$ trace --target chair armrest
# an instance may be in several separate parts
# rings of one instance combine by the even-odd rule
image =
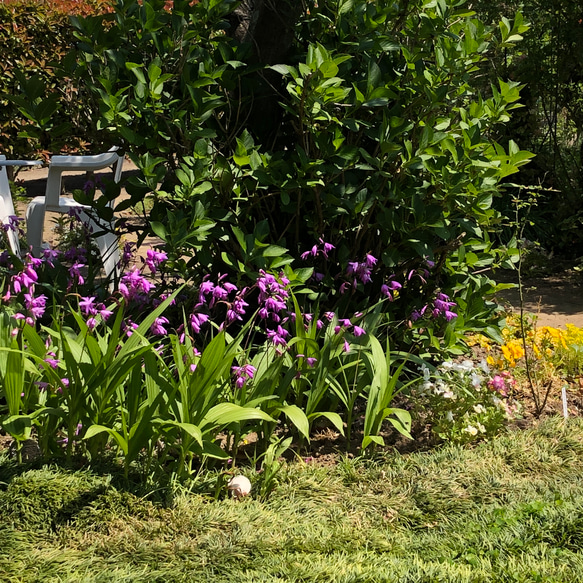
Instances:
[[[111,166],[119,160],[120,156],[115,151],[111,151],[102,154],[92,155],[81,155],[53,156],[50,161],[50,166],[57,169],[64,170],[88,170],[86,171],[99,170]]]
[[[44,164],[44,161],[40,160],[0,160],[0,167],[13,166],[36,166]]]

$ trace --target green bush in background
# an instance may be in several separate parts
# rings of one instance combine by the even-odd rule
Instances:
[[[487,328],[493,307],[482,300],[497,289],[485,272],[494,265],[511,265],[512,254],[491,242],[503,218],[492,208],[502,180],[516,171],[532,157],[510,140],[505,148],[492,139],[518,105],[520,85],[500,79],[487,88],[477,81],[486,72],[491,51],[511,48],[526,28],[520,15],[496,29],[485,26],[472,10],[453,0],[369,3],[358,0],[330,0],[301,7],[285,2],[278,8],[259,1],[253,9],[227,0],[176,1],[168,8],[163,0],[117,0],[112,13],[72,18],[76,47],[61,63],[60,74],[80,90],[85,118],[76,120],[91,142],[123,144],[142,172],[126,186],[133,199],[118,206],[118,211],[150,197],[141,237],[153,232],[163,239],[176,276],[198,280],[210,272],[230,272],[242,280],[264,268],[278,269],[293,262],[299,281],[320,273],[319,291],[305,295],[304,309],[334,309],[347,316],[367,307],[401,284],[398,301],[384,303],[392,333],[399,343],[438,350],[441,339],[454,350],[463,331]],[[457,319],[438,319],[434,303],[441,293],[455,298]],[[36,128],[58,123],[37,116]],[[30,104],[38,96],[22,82]],[[317,248],[329,243],[330,254]]]
[[[87,139],[85,123],[81,116],[84,106],[83,98],[72,81],[61,74],[60,63],[72,46],[74,40],[69,18],[70,13],[85,13],[98,9],[99,1],[87,0],[81,3],[69,0],[39,1],[22,0],[0,3],[0,44],[2,57],[0,63],[0,150],[9,157],[28,156],[32,153],[48,154],[63,149],[73,149],[82,145]]]

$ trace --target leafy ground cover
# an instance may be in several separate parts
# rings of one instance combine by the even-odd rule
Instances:
[[[269,496],[252,495],[240,501],[227,497],[219,473],[201,478],[191,492],[182,491],[171,501],[159,501],[159,492],[121,491],[116,478],[85,470],[71,472],[53,465],[32,470],[16,466],[4,456],[0,462],[0,576],[6,582],[60,581],[158,582],[199,581],[469,581],[578,581],[582,572],[581,539],[583,512],[583,421],[553,419],[541,423],[529,430],[509,433],[473,448],[450,445],[436,451],[405,456],[385,452],[372,459],[339,457],[337,465],[325,467],[299,461],[283,465]]]

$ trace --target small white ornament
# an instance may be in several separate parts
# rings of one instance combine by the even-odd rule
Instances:
[[[238,475],[231,478],[227,486],[229,490],[233,493],[234,497],[238,499],[242,497],[246,496],[250,493],[252,488],[251,483],[248,478],[242,475]]]

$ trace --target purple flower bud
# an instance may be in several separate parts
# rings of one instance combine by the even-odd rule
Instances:
[[[155,335],[166,335],[167,331],[164,327],[164,325],[169,323],[168,319],[164,317],[157,317],[154,322],[150,328],[150,331]]]
[[[278,326],[276,331],[268,329],[266,332],[269,340],[276,346],[280,346],[284,347],[288,345],[286,341],[285,336],[282,332],[287,332],[280,327],[282,326]]]
[[[235,383],[236,388],[241,388],[245,385],[248,380],[253,379],[256,372],[256,368],[250,364],[246,364],[240,367],[234,366],[231,368],[232,372],[236,378]]]
[[[51,352],[50,352],[48,353],[47,354],[48,358],[45,358],[44,361],[49,364],[51,368],[56,369],[57,369],[60,361],[57,359],[55,354]]]
[[[209,320],[209,316],[207,314],[199,313],[193,313],[190,318],[190,323],[192,328],[195,333],[200,333],[201,327],[205,323]]]
[[[347,266],[346,272],[348,275],[352,275],[356,273],[359,267],[359,263],[357,262],[349,262]]]
[[[59,250],[50,249],[46,249],[43,251],[43,255],[46,261],[51,268],[54,268],[54,261],[58,258],[61,253]]]
[[[103,304],[99,304],[97,310],[98,308],[98,313],[100,314],[104,321],[107,321],[112,314],[114,313],[110,310],[106,309],[104,305]]]
[[[377,258],[376,258],[370,254],[367,254],[365,260],[367,267],[371,268],[375,266],[376,265],[378,261]]]
[[[335,246],[330,243],[324,242],[321,238],[320,240],[323,245],[323,253],[326,258],[328,258],[328,253],[334,249],[335,249]]]
[[[382,294],[389,298],[390,301],[393,301],[393,297],[390,291],[388,286],[385,284],[384,283],[381,287],[381,294]]]
[[[158,268],[162,263],[168,259],[167,254],[163,252],[160,252],[152,249],[148,249],[146,253],[146,264],[152,273],[155,274]]]

